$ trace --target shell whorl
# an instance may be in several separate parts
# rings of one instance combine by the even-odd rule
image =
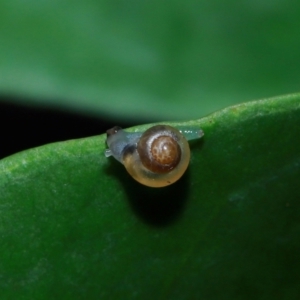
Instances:
[[[176,168],[180,161],[182,152],[179,143],[178,143],[180,132],[176,130],[176,129],[166,125],[157,125],[145,131],[138,143],[137,148],[142,164],[149,170],[155,173],[162,174],[167,173]]]

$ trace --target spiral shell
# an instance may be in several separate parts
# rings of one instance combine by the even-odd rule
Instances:
[[[145,185],[153,187],[161,187],[169,185],[177,181],[185,172],[188,166],[190,158],[190,150],[188,142],[178,130],[170,126],[164,125],[157,125],[146,130],[138,142],[136,147],[128,148],[124,150],[123,163],[131,176],[139,182]]]
[[[192,140],[203,137],[203,132],[199,127],[183,126],[181,129],[184,135],[177,129],[168,125],[157,125],[150,128],[143,133],[139,132],[130,133],[125,131],[120,127],[116,126],[107,131],[107,142],[108,148],[105,153],[107,157],[112,156],[123,164],[131,176],[137,181],[144,185],[151,187],[162,187],[167,186],[177,181],[185,172],[188,167],[190,159],[190,148],[187,139]]]

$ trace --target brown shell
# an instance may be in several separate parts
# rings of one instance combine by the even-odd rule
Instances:
[[[178,134],[180,134],[176,129],[169,126],[163,125],[157,125],[145,131],[143,135],[140,139],[137,148],[142,164],[149,170],[155,173],[162,174],[167,173],[176,168],[181,158],[181,149],[178,143]]]
[[[190,159],[190,150],[189,145],[186,139],[177,129],[167,125],[157,125],[144,132],[137,145],[133,145],[124,151],[123,159],[123,163],[129,174],[137,181],[147,186],[157,188],[167,186],[177,181],[184,173],[188,167]]]

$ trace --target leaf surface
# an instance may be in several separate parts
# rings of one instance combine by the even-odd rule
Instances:
[[[289,95],[271,99],[245,103],[222,110],[202,119],[183,123],[171,123],[175,126],[194,125],[201,127],[206,135],[201,140],[191,143],[192,157],[188,171],[179,182],[167,188],[153,189],[145,187],[135,182],[118,162],[104,157],[105,135],[51,144],[19,153],[4,159],[0,163],[0,233],[1,239],[0,286],[2,299],[15,298],[22,294],[24,299],[198,299],[297,299],[299,294],[300,266],[299,254],[300,248],[300,139],[300,95]],[[142,125],[130,130],[143,130],[150,125]]]

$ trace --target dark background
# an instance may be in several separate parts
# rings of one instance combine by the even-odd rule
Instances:
[[[143,122],[142,120],[131,123],[112,119],[87,115],[60,109],[45,107],[29,106],[18,103],[18,99],[8,96],[2,96],[0,99],[0,116],[1,136],[0,159],[20,151],[50,143],[55,142],[87,137],[102,134],[108,129],[116,125],[126,128],[136,125]]]

